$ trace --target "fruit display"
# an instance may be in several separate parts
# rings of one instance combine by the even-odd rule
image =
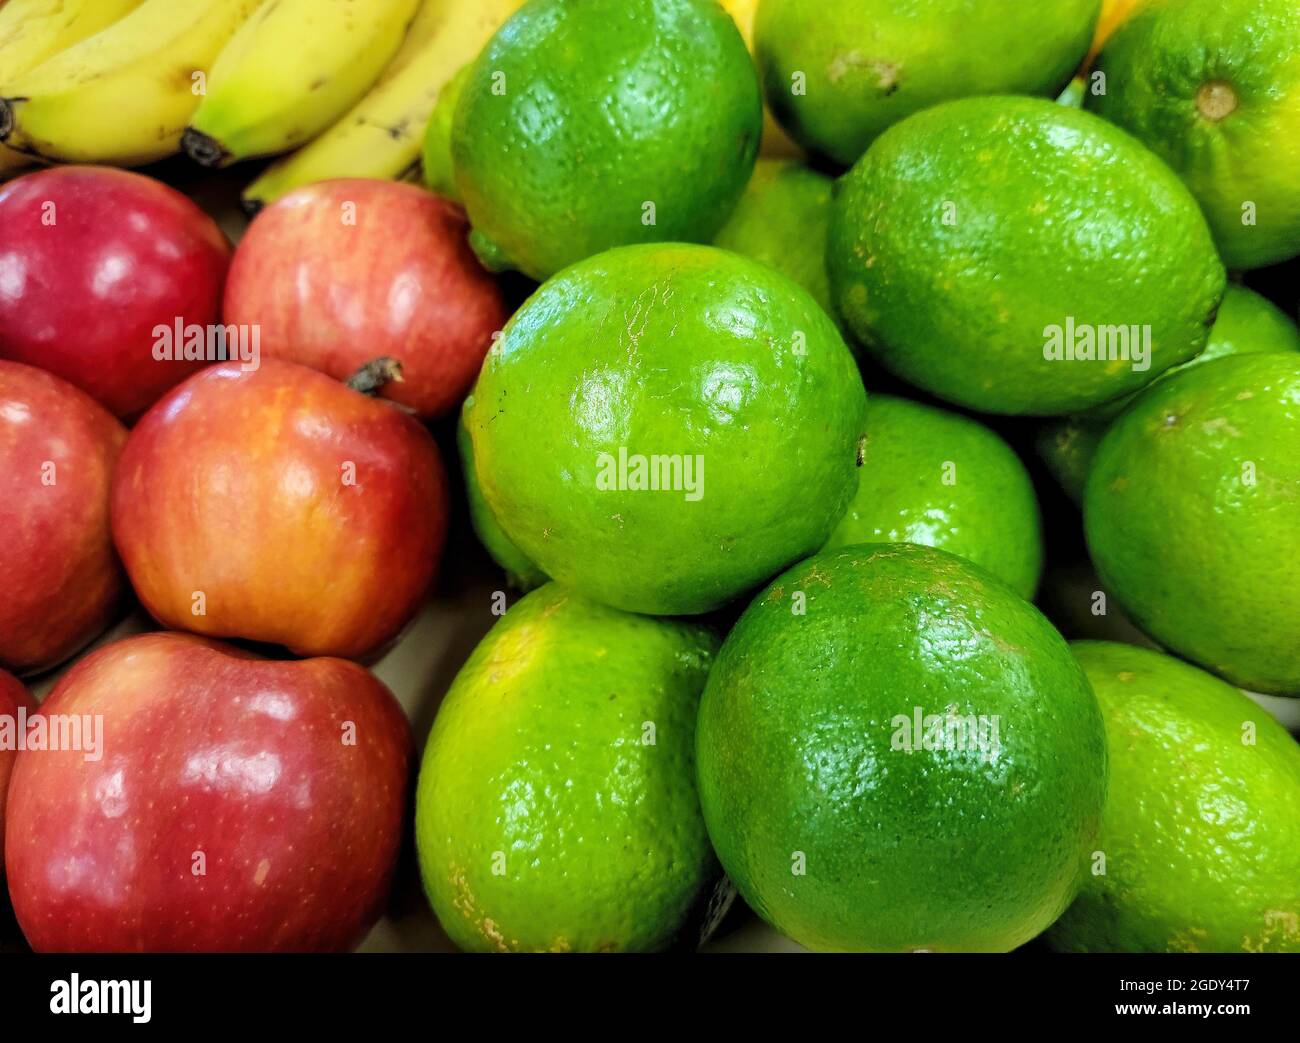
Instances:
[[[182,990],[248,1015],[257,982],[310,1030],[287,953],[971,953],[977,976],[1072,982],[1055,954],[1234,954],[1232,969],[1084,963],[1081,974],[1173,990],[1176,980],[1264,980],[1245,954],[1300,953],[1300,10],[1294,0],[89,0],[0,0],[0,952],[46,953],[14,994],[53,1013],[110,1013],[156,978],[159,1026],[199,1011]],[[350,960],[335,1003],[328,966],[313,960],[312,985],[332,1016],[414,1006],[413,980]],[[168,953],[280,953],[268,973],[245,960],[163,961]],[[943,996],[951,981],[905,973]]]

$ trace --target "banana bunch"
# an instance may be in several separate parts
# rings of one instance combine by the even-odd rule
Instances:
[[[0,96],[6,93],[5,86],[66,48],[99,32],[140,5],[141,0],[12,0],[0,7]],[[31,164],[36,158],[0,144],[0,177]]]
[[[369,177],[395,180],[410,179],[417,170],[426,126],[443,87],[465,64],[474,59],[498,28],[523,5],[524,0],[424,0],[401,46],[370,91],[335,124],[293,154],[271,165],[244,193],[245,208],[254,211],[302,185],[339,177]]]
[[[136,165],[158,160],[177,151],[182,135],[200,99],[206,74],[229,39],[259,5],[259,0],[148,0],[129,6],[114,0],[91,0],[83,6],[129,7],[128,13],[99,31],[72,44],[26,72],[0,82],[0,140],[11,147],[49,160]]]
[[[399,47],[416,12],[418,0],[267,0],[240,29],[221,53],[211,71],[207,90],[184,135],[185,152],[202,165],[216,167],[247,158],[285,152],[322,132],[365,95]]]

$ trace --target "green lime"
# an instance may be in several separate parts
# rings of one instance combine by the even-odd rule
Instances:
[[[511,585],[520,590],[529,591],[546,582],[548,577],[505,535],[482,496],[473,455],[473,446],[462,417],[457,429],[457,441],[464,479],[467,503],[474,532],[494,562],[504,570]]]
[[[1109,751],[1109,786],[1096,855],[1076,901],[1049,934],[1049,941],[1060,950],[1097,952],[1300,952],[1300,747],[1276,721],[1238,690],[1191,666],[1157,652],[1110,642],[1079,642],[1072,646],[1094,689],[1105,720]]]
[[[1293,0],[1153,0],[1132,16],[1103,47],[1096,69],[1105,77],[1105,92],[1089,92],[1086,105],[1142,139],[1184,178],[1205,211],[1225,262],[1232,268],[1259,268],[1300,254],[1300,7]]]
[[[715,245],[761,261],[788,276],[809,292],[823,309],[834,318],[826,269],[825,250],[832,203],[833,180],[793,160],[762,159],[757,164],[749,185],[728,222],[714,239]]]
[[[423,176],[426,185],[433,191],[445,197],[459,202],[455,181],[455,175],[451,146],[453,121],[460,95],[473,63],[467,63],[447,83],[440,92],[425,134],[422,159]]]
[[[1188,190],[1162,162],[1127,135],[1089,113],[1040,99],[997,97],[953,101],[910,117],[883,134],[838,186],[827,255],[833,295],[846,326],[880,362],[899,376],[946,399],[986,412],[1045,415],[1073,412],[1139,389],[1163,371],[1202,350],[1224,289],[1225,275],[1204,220]]]
[[[1167,648],[1247,689],[1278,695],[1300,695],[1300,483],[1300,356],[1288,352],[1218,358],[1160,382],[1138,398],[1107,431],[1092,463],[1084,498],[1084,520],[1089,549],[1102,581],[1142,629]]]
[[[1088,51],[1102,0],[1056,0],[1048,5],[1028,5],[1018,0],[762,0],[755,24],[755,50],[768,103],[779,121],[799,143],[846,166],[853,164],[878,135],[906,116],[953,97],[1007,93],[1056,96],[1070,80]]]
[[[1238,284],[1229,284],[1205,349],[1189,361],[1174,367],[1157,377],[1154,384],[1188,368],[1219,357],[1268,352],[1300,352],[1300,330],[1284,312],[1258,293]],[[1113,419],[1133,401],[1134,395],[1099,406],[1085,413],[1050,423],[1043,428],[1038,439],[1039,454],[1067,493],[1077,503],[1081,503],[1088,472],[1097,447]]]
[[[730,214],[754,166],[762,129],[762,102],[753,62],[732,17],[712,0],[533,0],[507,21],[473,64],[455,112],[452,139],[456,186],[476,230],[476,245],[494,267],[506,262],[539,281],[574,262],[616,246],[646,242],[711,240]]]
[[[469,657],[439,709],[423,758],[417,787],[416,840],[424,887],[442,926],[457,946],[473,951],[640,951],[664,948],[680,934],[718,873],[701,816],[694,778],[694,736],[698,699],[718,642],[708,630],[694,625],[636,616],[596,605],[553,583],[528,594],[508,611]]]
[[[721,647],[701,701],[697,740],[700,798],[710,838],[732,881],[754,910],[800,944],[820,950],[1008,951],[1043,931],[1072,901],[1098,830],[1105,790],[1105,733],[1096,701],[1063,639],[1036,609],[986,572],[946,552],[910,544],[852,546],[818,555],[784,573],[753,601]]]
[[[547,574],[608,605],[651,614],[693,614],[716,608],[823,546],[856,488],[858,447],[864,431],[865,394],[853,358],[833,323],[805,290],[764,264],[716,248],[685,244],[622,247],[579,263],[550,280],[520,309],[489,353],[464,413],[485,501],[509,539]]]
[[[876,394],[868,400],[866,425],[867,439],[857,494],[827,544],[827,549],[858,543],[907,542],[936,547],[965,558],[985,568],[1024,597],[1032,599],[1040,576],[1043,550],[1039,509],[1031,480],[1018,456],[1000,437],[980,423],[957,414],[900,398]]]

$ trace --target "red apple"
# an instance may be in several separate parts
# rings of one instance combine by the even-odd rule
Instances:
[[[96,636],[112,621],[124,588],[124,578],[112,544],[109,519],[109,500],[113,470],[127,436],[126,429],[98,403],[71,385],[43,371],[17,363],[0,361],[0,667],[23,674],[58,664]]]
[[[187,198],[162,183],[142,175],[109,168],[70,166],[32,172],[0,188],[0,356],[46,369],[80,387],[120,417],[133,419],[166,391],[207,363],[155,357],[155,346],[182,352],[184,345],[160,341],[159,329],[216,324],[231,247],[215,223]]]
[[[135,427],[122,454],[112,493],[113,536],[141,602],[164,625],[217,637],[239,637],[284,645],[299,655],[365,656],[395,637],[416,610],[433,579],[445,538],[447,507],[446,478],[434,440],[416,420],[391,403],[369,397],[309,368],[265,358],[257,370],[245,371],[235,362],[210,367],[168,394]]]
[[[463,399],[475,379],[493,336],[508,318],[498,287],[467,245],[468,220],[457,206],[416,186],[378,180],[346,179],[314,184],[291,193],[258,214],[236,252],[225,293],[225,321],[258,328],[262,354],[306,365],[343,380],[370,359],[384,355],[401,361],[403,379],[381,392],[427,419],[447,413]]]
[[[81,750],[64,740],[58,750],[31,748],[19,753],[11,780],[6,843],[7,878],[15,912],[29,944],[38,951],[229,951],[350,950],[382,913],[403,833],[410,764],[410,731],[401,709],[383,684],[357,664],[335,659],[267,662],[239,649],[186,635],[162,633],[130,638],[99,649],[75,665],[43,703],[39,714],[68,737],[73,719],[81,721]]]
[[[37,704],[25,687],[11,674],[0,669],[0,876],[3,876],[3,865],[5,814],[10,777],[17,754],[16,742],[8,741],[10,737],[16,738],[20,724],[19,709],[23,708],[29,713],[36,712]]]

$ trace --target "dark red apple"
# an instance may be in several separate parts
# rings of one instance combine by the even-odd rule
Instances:
[[[36,711],[37,704],[25,687],[11,674],[0,669],[0,876],[3,876],[4,833],[6,804],[10,777],[17,754],[16,738],[22,722],[19,715],[20,707],[30,714]]]
[[[312,369],[265,358],[258,369],[246,372],[236,362],[212,366],[169,393],[135,427],[122,454],[111,497],[114,539],[141,602],[164,625],[216,637],[237,637],[280,644],[301,655],[367,656],[394,637],[416,610],[433,579],[446,535],[447,486],[437,447],[423,425],[391,403],[364,395]]]
[[[34,172],[0,187],[0,356],[48,370],[80,387],[121,418],[134,418],[164,393],[207,362],[154,357],[185,352],[170,333],[163,341],[160,328],[207,327],[217,322],[231,247],[214,221],[185,196],[147,176],[109,168],[68,166]]]
[[[96,636],[112,621],[126,584],[111,539],[109,507],[112,473],[127,436],[126,429],[98,403],[70,384],[39,369],[0,360],[0,666],[24,675],[58,664]]]
[[[11,779],[6,840],[7,877],[15,912],[29,944],[38,951],[336,951],[354,948],[382,912],[403,833],[410,764],[410,731],[400,707],[385,686],[361,666],[342,660],[266,661],[231,646],[186,635],[163,633],[130,638],[99,649],[75,665],[46,699],[39,713],[70,736],[72,719],[81,720],[82,747],[20,751]],[[84,736],[99,735],[98,757]]]
[[[377,180],[345,179],[310,185],[284,197],[257,215],[236,252],[226,289],[224,311],[226,322],[258,327],[262,354],[306,365],[343,380],[369,360],[382,355],[400,360],[403,377],[382,392],[426,419],[449,412],[463,399],[475,379],[493,336],[508,318],[499,289],[467,245],[468,220],[457,206],[416,186]]]

